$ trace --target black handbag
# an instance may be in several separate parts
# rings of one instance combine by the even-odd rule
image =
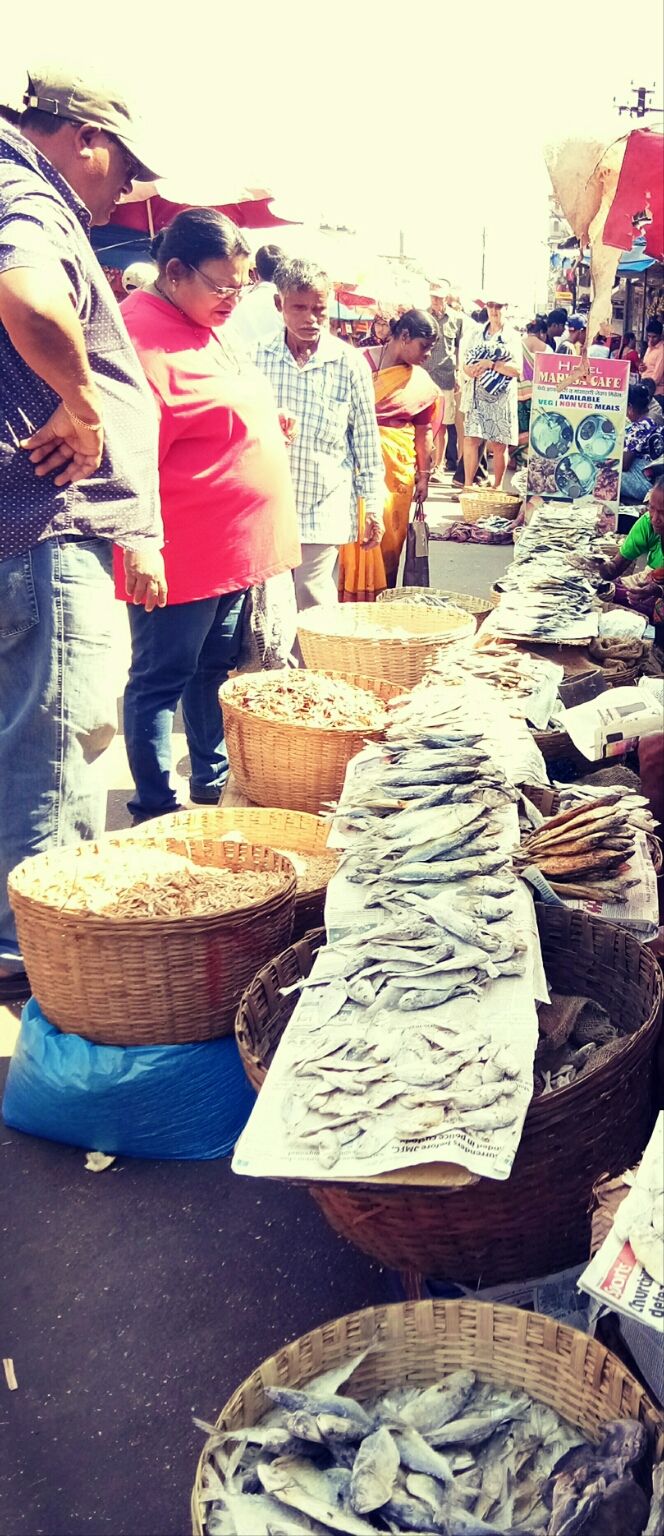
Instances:
[[[429,546],[429,531],[422,502],[417,502],[413,517],[408,526],[406,544],[406,554],[403,575],[403,587],[429,587],[430,583],[428,550]]]

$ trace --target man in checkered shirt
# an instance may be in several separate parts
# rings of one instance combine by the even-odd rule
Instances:
[[[336,569],[339,546],[358,537],[357,502],[361,496],[365,504],[364,543],[369,547],[379,544],[383,531],[382,508],[384,492],[383,458],[376,419],[373,385],[369,365],[358,351],[331,335],[328,326],[330,279],[316,265],[297,259],[284,260],[275,272],[276,304],[284,323],[275,339],[259,346],[254,357],[259,368],[270,379],[287,432],[290,428],[290,462],[298,512],[303,561],[294,574],[298,610],[337,601]]]

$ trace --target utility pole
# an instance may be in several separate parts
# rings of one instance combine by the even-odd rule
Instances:
[[[662,113],[663,108],[652,105],[648,99],[654,95],[655,86],[647,87],[642,85],[638,86],[632,80],[631,89],[637,100],[631,104],[627,103],[620,103],[614,97],[614,105],[617,109],[619,117],[625,114],[640,119],[651,113]]]

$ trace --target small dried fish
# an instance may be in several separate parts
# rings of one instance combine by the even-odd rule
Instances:
[[[363,1440],[354,1462],[350,1484],[350,1501],[353,1509],[359,1514],[369,1513],[387,1503],[393,1492],[400,1463],[400,1453],[386,1425],[382,1425]]]

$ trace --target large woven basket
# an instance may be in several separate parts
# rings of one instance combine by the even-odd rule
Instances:
[[[318,669],[333,667],[343,674],[358,673],[368,678],[381,679],[407,689],[414,687],[434,664],[441,646],[453,639],[460,640],[472,635],[476,626],[471,616],[455,615],[453,609],[430,609],[420,605],[394,601],[386,605],[353,604],[307,610],[298,616],[298,636],[306,666]],[[391,637],[384,634],[385,628],[396,631]]]
[[[331,825],[320,817],[305,812],[253,806],[247,807],[226,807],[222,805],[179,812],[142,824],[150,835],[170,835],[194,838],[205,851],[205,862],[212,862],[208,854],[213,844],[220,839],[235,835],[245,842],[268,846],[288,855],[289,851],[327,857],[329,867],[326,881],[316,888],[296,894],[292,938],[299,939],[310,929],[322,924],[327,884],[339,862],[340,852],[326,848]],[[142,829],[138,828],[130,835],[139,836]]]
[[[606,1422],[632,1416],[646,1427],[654,1460],[660,1460],[664,1450],[664,1415],[621,1361],[597,1341],[546,1316],[506,1306],[463,1300],[411,1302],[375,1307],[338,1318],[296,1340],[265,1361],[232,1393],[217,1421],[217,1430],[233,1431],[257,1424],[273,1406],[264,1389],[269,1386],[305,1387],[312,1378],[375,1345],[350,1378],[346,1390],[359,1401],[406,1383],[424,1387],[459,1368],[473,1369],[482,1381],[525,1392],[554,1410],[596,1443]],[[203,1536],[205,1529],[204,1472],[213,1439],[202,1450],[192,1497],[192,1527],[194,1536]]]
[[[463,492],[460,497],[463,522],[474,524],[490,516],[497,516],[505,518],[516,518],[521,506],[521,497],[488,488],[487,489]]]
[[[459,593],[445,589],[397,587],[393,589],[388,589],[378,595],[377,602],[404,601],[410,604],[426,604],[427,596],[431,595],[472,615],[477,627],[497,605],[498,599],[492,595],[478,596]]]
[[[197,863],[240,870],[283,871],[289,878],[283,890],[263,902],[238,911],[191,917],[130,919],[57,909],[29,895],[37,859],[26,860],[11,874],[9,888],[22,953],[33,993],[46,1017],[62,1031],[75,1033],[99,1043],[129,1046],[196,1042],[232,1033],[237,1005],[257,966],[289,941],[292,928],[296,885],[292,864],[269,848],[219,840],[209,843],[175,835],[144,835],[139,840],[157,848],[184,854]],[[67,859],[72,867],[90,843],[37,855],[45,870]],[[129,834],[120,834],[93,846],[103,854],[104,847],[138,841]]]
[[[586,1260],[590,1230],[589,1206],[593,1184],[602,1173],[619,1173],[639,1160],[654,1124],[653,1061],[661,1019],[662,979],[656,960],[631,934],[563,907],[536,907],[546,974],[554,991],[588,996],[601,1003],[628,1034],[623,1049],[586,1077],[531,1103],[510,1178],[505,1181],[483,1180],[457,1187],[320,1182],[309,1188],[333,1229],[388,1267],[441,1277],[474,1287],[549,1274]],[[297,999],[280,997],[279,988],[308,973],[325,934],[321,929],[261,971],[241,1001],[236,1026],[238,1044],[251,1082],[258,1089]]]
[[[326,729],[265,719],[240,708],[232,703],[233,686],[229,682],[220,688],[220,700],[224,717],[225,739],[230,765],[238,786],[248,799],[259,805],[318,813],[327,802],[338,800],[342,790],[348,763],[362,748],[367,739],[380,737],[382,730],[330,728]],[[345,682],[364,688],[386,702],[401,692],[399,686],[365,675],[350,675],[325,667],[317,669],[329,677],[342,677]]]

